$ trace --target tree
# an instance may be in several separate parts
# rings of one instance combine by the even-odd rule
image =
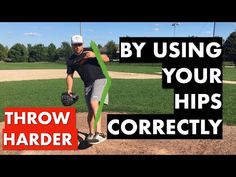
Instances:
[[[29,54],[29,62],[42,61],[47,61],[48,57],[47,48],[42,44],[38,44],[36,45],[32,46],[34,47],[28,46]]]
[[[56,46],[52,43],[47,47],[48,57],[48,61],[55,61],[56,59],[56,50],[57,52]]]
[[[236,31],[234,32],[232,32],[226,40],[223,45],[223,55],[224,59],[229,60],[227,61],[232,61],[232,60],[236,61],[235,57],[236,59]]]
[[[71,47],[69,43],[67,42],[62,42],[62,47],[61,48],[63,52],[66,59],[70,57],[72,53],[73,52]]]
[[[5,60],[7,57],[7,48],[5,48],[1,43],[0,45],[0,61],[3,60]]]
[[[62,42],[61,47],[57,49],[56,54],[56,59],[59,60],[64,60],[64,61],[66,60],[71,56],[72,52],[73,52],[71,47],[69,43],[67,42]]]
[[[8,55],[9,48],[7,47],[9,46],[5,46],[5,49]]]
[[[102,45],[100,44],[98,44],[98,49],[101,49],[102,47]]]
[[[8,57],[11,59],[12,59],[13,62],[23,62],[27,61],[28,55],[28,53],[26,47],[22,44],[18,43],[16,44],[10,48],[10,49],[8,53]]]
[[[108,41],[108,43],[104,46],[106,49],[107,55],[111,58],[115,58],[116,57],[116,53],[118,48],[114,41]]]
[[[32,62],[30,60],[30,54],[32,49],[32,45],[31,44],[27,44],[27,50],[29,55],[28,60],[28,62]]]

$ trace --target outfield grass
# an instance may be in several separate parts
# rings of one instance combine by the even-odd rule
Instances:
[[[109,93],[110,95],[110,102],[109,106],[104,106],[103,110],[111,112],[123,112],[151,114],[173,114],[173,89],[162,89],[162,85],[161,80],[131,80],[113,79]],[[44,80],[4,82],[0,82],[0,120],[3,120],[3,108],[6,107],[61,107],[60,98],[60,93],[66,90],[65,79],[54,79],[52,80]],[[236,85],[224,85],[223,92],[224,97],[223,102],[223,113],[224,123],[229,124],[236,124]],[[76,106],[79,112],[86,112],[86,107],[83,95],[83,85],[80,79],[74,79],[74,91],[80,95],[80,99]]]
[[[236,125],[236,85],[223,84],[223,115],[225,119],[224,118],[224,123]]]
[[[107,69],[110,71],[126,72],[135,73],[155,74],[162,71],[162,65],[160,63],[156,64],[151,64],[143,63],[145,64],[139,63],[113,63],[115,62],[111,63],[107,63]]]
[[[128,64],[122,63],[108,62],[107,65],[107,69],[111,71],[130,72],[136,73],[140,73],[155,74],[155,72],[160,72],[161,70],[161,65],[159,64]],[[43,62],[35,63],[8,63],[0,62],[0,70],[8,70],[27,69],[62,69],[66,68],[66,65],[62,63]]]
[[[9,70],[26,69],[65,69],[66,67],[66,65],[61,63],[45,62],[27,63],[29,62],[15,63],[10,63],[0,62],[0,70]]]
[[[173,107],[172,109],[173,101],[173,90],[163,90],[161,87],[161,80],[123,80],[113,79],[109,94],[110,102],[110,106],[104,106],[104,111],[121,112],[151,113],[173,113]],[[0,117],[3,118],[3,109],[1,108],[8,107],[58,107],[62,106],[60,100],[60,96],[61,92],[65,91],[66,87],[64,79],[56,79],[52,80],[37,80],[31,81],[9,82],[0,82],[0,106],[1,110]],[[83,85],[80,79],[74,79],[74,91],[79,94],[80,100],[76,106],[79,112],[83,112],[87,111],[83,95]]]
[[[236,81],[236,67],[232,68],[229,68],[225,67],[223,69],[223,76],[224,80],[229,80]]]
[[[125,63],[121,63],[109,62],[111,63],[107,63],[107,69],[110,71],[126,72],[137,73],[156,74],[156,72],[160,72],[162,71],[161,64],[146,64],[130,63],[132,64]],[[7,69],[7,70],[20,69],[65,69],[67,65],[60,63],[13,63],[8,63],[0,62],[0,70]],[[223,67],[223,76],[224,80],[231,80],[236,81],[236,66],[235,68],[231,68]]]

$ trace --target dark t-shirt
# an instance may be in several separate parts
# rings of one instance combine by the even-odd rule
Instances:
[[[96,58],[92,58],[86,59],[86,60],[83,64],[79,64],[79,61],[81,61],[85,55],[83,54],[79,55],[73,54],[72,55],[67,61],[67,74],[73,74],[75,70],[76,71],[77,71],[80,76],[86,87],[92,84],[96,79],[100,79],[105,78],[105,77],[99,64]]]

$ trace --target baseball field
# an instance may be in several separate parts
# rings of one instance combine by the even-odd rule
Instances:
[[[223,67],[223,77],[224,81],[223,88],[223,119],[224,123],[222,140],[108,140],[98,145],[90,146],[86,146],[81,143],[77,151],[4,151],[0,150],[0,154],[157,154],[236,154],[236,99],[236,68],[231,68]],[[109,92],[110,96],[110,105],[103,107],[103,129],[106,130],[106,115],[110,113],[126,113],[173,114],[173,90],[169,89],[162,89],[161,73],[161,65],[153,64],[130,64],[108,63],[107,67],[112,80],[111,88]],[[8,107],[61,107],[60,96],[61,92],[66,90],[65,80],[66,74],[65,65],[54,63],[0,63],[0,121],[0,128],[2,131],[3,125],[3,108]],[[84,138],[84,136],[87,132],[86,113],[86,108],[83,93],[83,84],[80,79],[77,79],[78,75],[75,75],[74,91],[80,95],[79,102],[75,105],[77,109],[77,124],[80,138]],[[0,145],[2,148],[2,139],[0,139]]]

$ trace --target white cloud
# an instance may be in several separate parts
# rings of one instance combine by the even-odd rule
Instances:
[[[153,24],[156,26],[159,26],[159,24],[157,23]]]
[[[159,28],[154,28],[155,31],[159,31],[161,29]]]
[[[25,36],[40,36],[40,34],[35,32],[27,32],[29,33],[24,33]]]

